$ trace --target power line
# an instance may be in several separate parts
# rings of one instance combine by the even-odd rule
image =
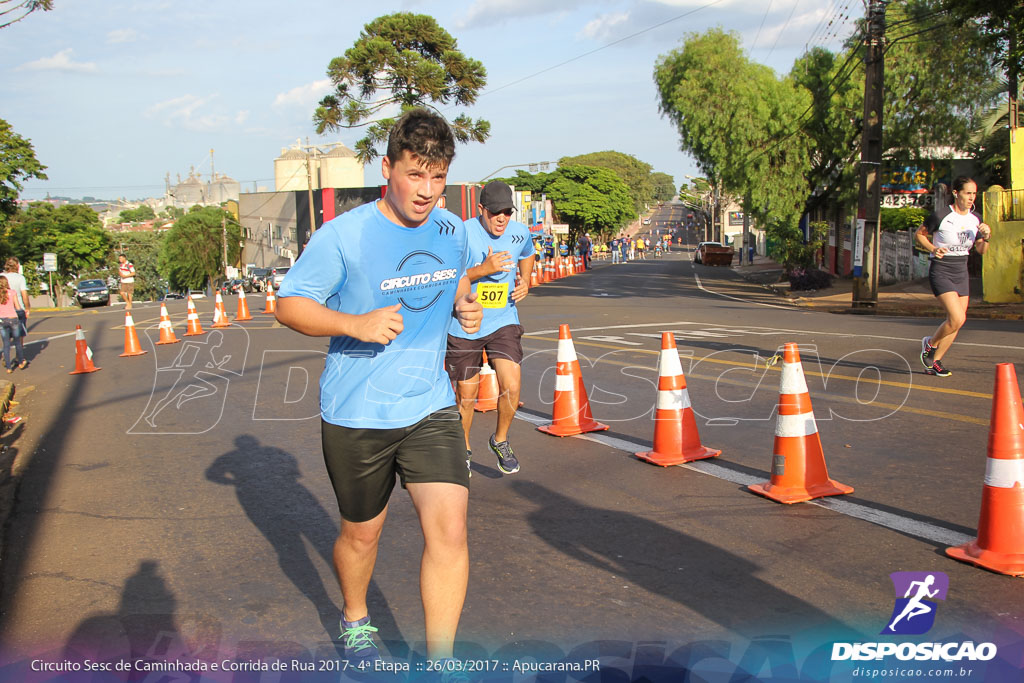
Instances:
[[[754,40],[751,46],[751,50],[755,49],[761,32],[763,28],[767,17],[770,12],[773,0],[769,0],[767,4],[766,10],[762,18],[762,20]]]
[[[797,7],[801,4],[802,0],[799,0],[794,3],[788,18],[781,30],[777,33],[776,38],[770,50],[764,58],[767,62],[767,58],[771,55],[778,43],[781,36],[786,30],[791,21]]]

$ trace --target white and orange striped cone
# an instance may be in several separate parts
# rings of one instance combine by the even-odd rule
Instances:
[[[533,268],[531,271],[530,282],[530,288],[534,288],[540,285],[540,281],[538,275],[537,268]]]
[[[946,554],[955,559],[999,573],[1016,576],[1024,576],[1024,410],[1013,363],[997,364],[987,454],[987,461],[977,538],[963,545],[946,549]]]
[[[261,312],[264,314],[276,314],[276,297],[274,291],[272,281],[267,283],[268,288],[266,296],[266,307],[264,311]]]
[[[142,350],[131,312],[126,310],[125,319],[125,346],[124,353],[120,354],[121,357],[127,357],[143,355],[148,351]]]
[[[781,503],[791,504],[826,496],[852,493],[854,489],[829,478],[798,350],[797,343],[785,343],[770,482],[748,486],[750,491]]]
[[[76,330],[75,345],[76,349],[75,370],[68,373],[71,375],[95,372],[102,369],[94,365],[92,352],[85,339],[84,334],[80,325],[76,325]]]
[[[238,294],[238,308],[236,317],[233,321],[240,322],[251,321],[253,318],[250,313],[247,302],[247,299],[243,288],[239,287]]]
[[[495,371],[489,364],[486,352],[483,352],[482,358],[483,362],[478,376],[479,380],[479,384],[477,400],[474,406],[475,412],[489,412],[497,409],[499,393],[499,388]]]
[[[543,274],[542,283],[549,283],[555,280],[554,267],[554,262],[551,258],[545,262]]]
[[[562,257],[556,255],[555,260],[555,279],[561,279],[565,276],[564,269],[564,265]]]
[[[662,335],[662,347],[658,365],[658,383],[653,450],[634,454],[640,459],[661,466],[671,466],[720,455],[722,451],[704,447],[701,443],[675,341],[672,333],[665,331]]]
[[[185,336],[194,336],[204,334],[198,314],[191,296],[188,296],[187,301],[187,328]]]
[[[563,437],[589,432],[607,430],[608,426],[594,420],[591,414],[588,397],[572,340],[568,324],[560,324],[553,411],[553,420],[552,424],[536,427],[539,431],[556,436]]]
[[[170,319],[165,303],[162,302],[159,325],[159,339],[156,344],[161,345],[178,343],[182,340],[177,339],[173,330],[173,326]]]
[[[211,327],[218,328],[230,327],[231,325],[227,318],[221,293],[218,291],[215,297],[215,301],[214,320]]]

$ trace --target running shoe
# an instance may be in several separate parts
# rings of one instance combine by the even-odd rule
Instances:
[[[513,452],[512,448],[507,440],[499,443],[495,441],[494,434],[489,438],[489,446],[492,451],[497,457],[499,470],[505,474],[512,474],[518,472],[520,468],[519,463]]]
[[[927,374],[942,377],[947,377],[951,375],[951,371],[945,368],[942,364],[940,360],[933,360],[930,366],[927,367],[926,372]]]
[[[375,663],[381,660],[378,644],[374,636],[378,629],[370,625],[370,617],[367,616],[354,622],[341,621],[341,631],[340,638],[344,650],[345,658],[359,671],[372,671]]]
[[[922,345],[922,349],[920,357],[922,363],[926,369],[930,368],[932,364],[932,358],[935,352],[936,348],[929,344],[929,337],[923,337],[921,341]]]

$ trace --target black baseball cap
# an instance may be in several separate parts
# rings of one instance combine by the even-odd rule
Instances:
[[[480,204],[491,213],[500,213],[510,209],[514,209],[514,205],[511,186],[501,181],[493,181],[485,185],[480,195]]]

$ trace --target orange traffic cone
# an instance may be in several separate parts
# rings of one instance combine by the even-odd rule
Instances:
[[[994,572],[1016,576],[1024,576],[1024,410],[1013,363],[997,364],[987,455],[987,463],[977,538],[966,544],[945,549],[946,554],[955,559],[988,569]]]
[[[239,286],[238,295],[238,309],[236,317],[233,321],[240,322],[249,321],[253,319],[250,314],[244,289]]]
[[[198,314],[191,296],[189,296],[187,300],[187,328],[185,336],[194,336],[204,334]]]
[[[217,328],[229,327],[231,324],[227,318],[221,293],[218,291],[215,297],[214,323],[210,327]]]
[[[548,425],[539,426],[537,429],[545,433],[561,437],[594,431],[608,430],[608,426],[595,421],[591,414],[588,397],[568,325],[563,323],[559,329],[559,338],[557,355],[556,382],[554,395],[553,422]]]
[[[531,270],[530,283],[530,288],[538,287],[540,283],[537,270],[536,268]]]
[[[268,288],[266,298],[266,307],[262,314],[276,314],[276,299],[272,282],[268,282]]]
[[[162,302],[159,326],[159,338],[158,345],[179,343],[181,340],[177,339],[174,333],[172,324],[165,303]]]
[[[473,410],[480,412],[489,412],[497,409],[499,392],[499,388],[495,371],[489,364],[486,352],[483,352],[483,363],[479,375],[479,383],[478,396]]]
[[[750,491],[782,503],[797,503],[825,496],[852,493],[854,489],[828,478],[823,452],[799,355],[797,344],[788,342],[785,346],[780,385],[780,393],[770,482],[748,486]]]
[[[686,383],[673,334],[665,331],[662,335],[662,348],[658,365],[658,385],[653,450],[634,454],[639,458],[659,466],[669,466],[720,455],[721,451],[704,447],[700,441],[695,418],[688,395]]]
[[[75,370],[68,374],[81,374],[94,372],[101,369],[95,366],[92,359],[93,355],[91,350],[88,346],[80,325],[76,325],[76,330],[75,345],[76,349]]]
[[[554,269],[554,264],[553,260],[549,259],[545,263],[542,281],[544,283],[549,283],[555,280]]]
[[[126,357],[144,355],[148,351],[142,350],[133,319],[130,311],[126,311],[125,320],[125,348],[124,353],[120,354],[121,357]]]

